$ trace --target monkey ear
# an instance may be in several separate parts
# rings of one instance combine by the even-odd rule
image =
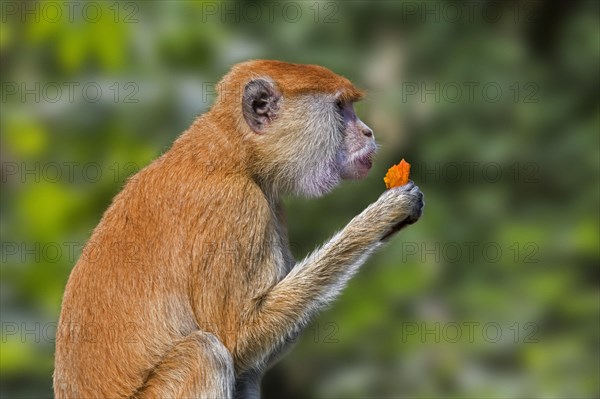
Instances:
[[[281,98],[281,94],[277,89],[273,83],[265,79],[260,78],[252,80],[246,84],[243,95],[242,104],[242,110],[244,118],[252,130],[257,133],[264,133],[269,124],[276,118],[279,110],[279,102]]]

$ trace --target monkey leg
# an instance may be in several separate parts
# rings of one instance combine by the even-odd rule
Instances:
[[[230,353],[220,341],[213,334],[197,331],[184,338],[172,347],[165,355],[161,361],[151,372],[145,383],[131,399],[168,398],[189,398],[228,399],[232,397],[235,381],[233,361]]]

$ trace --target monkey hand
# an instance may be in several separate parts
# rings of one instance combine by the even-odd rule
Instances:
[[[399,217],[389,230],[384,235],[381,239],[381,241],[386,241],[393,235],[404,227],[414,223],[421,217],[424,204],[423,195],[418,186],[416,186],[411,180],[406,185],[391,189],[386,192],[394,191],[395,193],[394,200],[396,200],[395,205],[396,207],[395,212]],[[385,193],[381,196],[384,197]]]
[[[378,200],[369,206],[357,219],[369,226],[368,231],[375,233],[374,239],[377,241],[386,241],[394,234],[404,227],[414,223],[420,218],[424,204],[423,195],[419,188],[411,180],[405,185],[397,187],[387,190],[380,196]]]

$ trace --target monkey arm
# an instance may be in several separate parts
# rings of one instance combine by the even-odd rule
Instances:
[[[420,215],[422,204],[422,196],[418,188],[412,185],[388,191],[356,217],[343,229],[332,237],[327,243],[296,264],[287,276],[271,289],[256,299],[252,307],[247,311],[236,348],[235,357],[243,364],[265,363],[266,355],[284,343],[287,338],[295,336],[307,325],[317,312],[337,297],[347,282],[372,253],[384,243],[383,239],[387,238],[396,225],[408,219],[416,219]]]
[[[238,343],[234,357],[249,366],[266,362],[269,354],[284,344],[286,340],[299,334],[317,312],[336,297],[349,279],[369,256],[381,243],[371,243],[366,249],[362,244],[359,234],[348,227],[337,234],[326,244],[296,264],[289,274],[269,291],[258,297],[243,319]],[[259,355],[262,359],[255,359]]]

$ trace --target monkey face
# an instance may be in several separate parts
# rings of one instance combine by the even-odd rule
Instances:
[[[344,99],[342,94],[314,92],[288,96],[284,95],[276,83],[264,78],[252,79],[245,87],[242,102],[242,112],[253,147],[255,173],[263,184],[267,183],[272,189],[279,193],[290,193],[311,197],[320,196],[332,190],[344,179],[360,179],[366,176],[372,165],[372,159],[377,149],[372,130],[359,119],[355,113],[352,102]]]
[[[365,177],[372,166],[372,160],[377,148],[373,132],[366,124],[361,121],[355,113],[352,103],[337,102],[336,107],[339,114],[342,125],[343,142],[340,150],[338,159],[341,179],[360,179]]]

